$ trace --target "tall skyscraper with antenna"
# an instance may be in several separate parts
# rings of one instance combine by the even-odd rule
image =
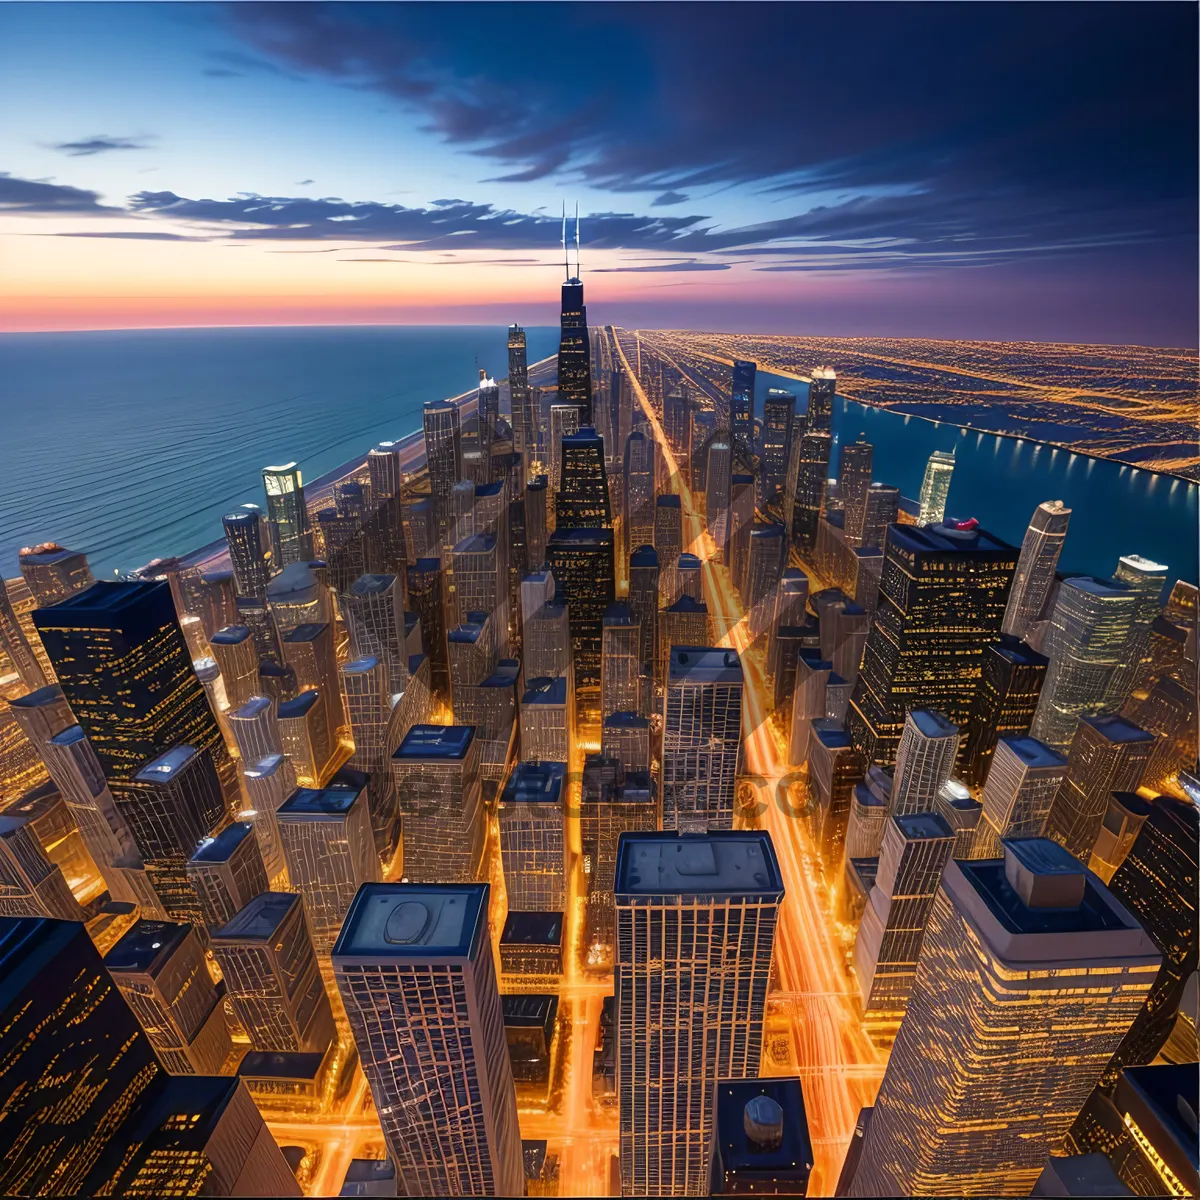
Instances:
[[[558,404],[574,404],[580,409],[580,426],[592,425],[592,392],[589,335],[579,263],[580,231],[578,210],[575,217],[575,241],[576,257],[575,274],[571,270],[567,237],[567,222],[564,208],[562,235],[566,278],[562,286],[560,345],[558,355]]]

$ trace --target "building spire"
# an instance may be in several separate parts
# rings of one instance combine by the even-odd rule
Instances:
[[[567,246],[565,201],[564,199],[562,213],[562,232],[561,237],[564,256],[564,264],[565,278],[568,282],[570,278],[569,259]]]
[[[580,226],[579,219],[578,202],[576,202],[575,221],[575,240],[577,261],[576,262],[576,278],[581,278],[580,249]]]

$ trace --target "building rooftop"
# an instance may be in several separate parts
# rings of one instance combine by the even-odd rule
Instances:
[[[678,494],[672,493],[657,496],[656,507],[671,508],[681,508],[681,498]]]
[[[268,778],[274,776],[287,760],[283,754],[273,754],[267,756],[250,766],[243,766],[243,774],[248,778]]]
[[[64,626],[105,627],[120,627],[123,618],[135,615],[143,605],[149,604],[152,611],[167,602],[173,614],[169,585],[165,580],[115,581],[100,580],[85,590],[73,594],[53,605],[35,610],[34,621],[36,626],[52,628]]]
[[[953,737],[957,738],[960,732],[959,727],[951,722],[941,713],[933,710],[921,709],[910,710],[908,715],[917,729],[924,737],[942,739]]]
[[[321,638],[330,627],[328,623],[303,623],[290,630],[283,636],[282,641],[291,644],[300,644],[314,642]]]
[[[552,533],[548,544],[553,547],[575,547],[588,548],[613,544],[613,530],[609,528],[573,528],[563,529],[559,528]]]
[[[660,566],[657,552],[652,545],[642,545],[633,551],[630,557],[630,568],[638,567],[643,568]]]
[[[228,861],[247,838],[253,836],[253,824],[246,822],[232,822],[214,837],[204,839],[192,856],[190,861],[198,863],[219,863]]]
[[[990,651],[1000,656],[1014,665],[1043,666],[1047,665],[1049,660],[1046,656],[1034,650],[1024,642],[1012,635],[1002,635],[1000,643],[989,647]]]
[[[701,559],[696,555],[689,552],[681,552],[677,560],[677,568],[684,570],[699,570],[701,567]]]
[[[562,787],[566,773],[566,763],[525,761],[517,764],[510,774],[503,791],[502,804],[529,803],[560,804],[562,797]]]
[[[56,734],[50,739],[50,743],[57,746],[69,746],[86,739],[86,735],[81,726],[76,724],[68,727]]]
[[[491,483],[477,485],[475,493],[477,498],[487,498],[500,495],[505,487],[505,482],[502,480]]]
[[[768,524],[764,523],[762,524],[757,524],[752,528],[750,537],[760,539],[779,538],[783,536],[784,532],[783,526],[774,523]]]
[[[1080,723],[1089,725],[1098,731],[1109,741],[1115,743],[1136,743],[1154,741],[1154,735],[1122,717],[1112,714],[1104,714],[1096,716],[1083,716]]]
[[[1016,555],[1016,549],[977,526],[970,528],[959,528],[955,526],[969,524],[948,518],[945,522],[924,527],[912,525],[890,525],[888,535],[891,545],[915,554],[930,554],[971,552],[990,555]]]
[[[534,945],[557,946],[562,944],[564,932],[563,912],[545,911],[529,911],[509,910],[501,937],[501,945]]]
[[[351,595],[364,597],[384,593],[395,584],[396,578],[395,574],[378,573],[380,574],[362,574],[350,586],[349,591]]]
[[[357,789],[344,787],[297,789],[277,811],[276,819],[301,821],[322,820],[336,820],[345,816],[353,807],[360,793]]]
[[[455,644],[476,644],[482,635],[485,627],[484,623],[471,622],[458,625],[447,631],[447,641]]]
[[[457,542],[453,548],[453,554],[490,554],[495,550],[496,538],[490,534],[473,534]]]
[[[1180,1179],[1191,1194],[1195,1194],[1197,1171],[1200,1167],[1200,1141],[1197,1134],[1197,1114],[1200,1108],[1200,1070],[1195,1063],[1169,1064],[1127,1066],[1120,1073],[1114,1098],[1120,1113],[1129,1115]]]
[[[479,686],[485,688],[514,688],[520,672],[520,662],[516,659],[500,659],[497,663],[495,670]]]
[[[673,894],[704,896],[719,893],[783,896],[783,883],[769,833],[746,830],[693,835],[651,831],[622,833],[619,840],[613,893],[631,896]]]
[[[136,772],[134,779],[139,782],[162,785],[168,782],[197,757],[198,751],[194,747],[187,745],[177,745],[151,760]]]
[[[319,580],[310,563],[301,561],[289,564],[278,574],[271,579],[267,586],[267,598],[274,603],[287,603],[294,604],[311,602],[318,597]]]
[[[512,994],[501,996],[504,1026],[508,1027],[531,1028],[543,1028],[549,1036],[553,1029],[558,1006],[558,997],[552,994]]]
[[[663,611],[670,613],[689,614],[707,614],[708,610],[706,604],[685,593],[675,602]]]
[[[635,712],[623,711],[611,713],[604,721],[604,728],[621,729],[647,729],[649,725],[649,719]]]
[[[277,715],[280,720],[305,717],[316,703],[319,698],[319,693],[315,688],[301,693],[293,699],[279,702],[278,706]]]
[[[1005,736],[998,740],[1003,743],[1029,768],[1040,768],[1065,767],[1067,762],[1065,756],[1035,738],[1027,736]]]
[[[148,972],[161,960],[165,962],[178,948],[192,931],[192,925],[161,921],[139,920],[109,951],[104,957],[104,964],[109,971],[124,972]]]
[[[848,748],[851,744],[851,740],[842,723],[831,719],[817,719],[812,722],[812,733],[827,750],[836,750]]]
[[[722,1191],[803,1194],[814,1163],[801,1081],[794,1077],[722,1080],[715,1085],[713,1131],[715,1164],[723,1184]]]
[[[475,727],[470,725],[456,726],[417,724],[410,729],[393,755],[393,759],[414,760],[430,759],[443,760],[460,760],[466,758],[475,735]]]
[[[934,812],[922,812],[895,816],[892,818],[907,840],[921,840],[942,838],[949,839],[954,837],[954,833],[941,815]]]
[[[234,645],[241,644],[252,635],[249,626],[237,624],[224,627],[212,635],[208,640],[210,644],[221,645]]]
[[[270,939],[286,917],[302,900],[298,893],[265,892],[252,899],[221,928],[211,933],[214,940],[231,939],[265,941]]]
[[[539,677],[526,681],[526,689],[521,699],[522,706],[537,705],[565,705],[567,701],[567,680],[565,676],[551,677]]]
[[[607,605],[602,622],[604,626],[628,626],[633,624],[633,617],[628,603],[623,601],[616,601]]]
[[[361,886],[350,906],[332,953],[334,959],[362,957],[428,957],[467,958],[478,939],[486,937],[489,888],[487,884],[443,884],[435,885],[369,883]]]
[[[242,1078],[263,1079],[284,1079],[296,1081],[316,1081],[326,1054],[319,1052],[275,1052],[250,1050],[242,1059],[238,1067],[237,1076]]]
[[[377,668],[380,660],[374,656],[366,656],[343,664],[340,671],[344,674],[353,675],[364,675],[369,674]]]
[[[732,649],[688,646],[671,646],[669,658],[669,683],[686,682],[698,684],[740,684],[744,678],[738,653]]]

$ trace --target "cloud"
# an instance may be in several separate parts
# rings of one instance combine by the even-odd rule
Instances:
[[[314,181],[313,179],[304,179],[296,182],[296,186],[305,186],[312,185]]]
[[[140,150],[150,148],[154,139],[146,137],[116,137],[105,135],[96,135],[77,141],[54,144],[51,148],[73,157],[89,156],[119,150]]]
[[[150,240],[196,242],[204,242],[210,240],[204,237],[190,236],[161,231],[72,231],[55,233],[51,236],[60,237],[97,238],[140,240]]]
[[[676,263],[659,264],[640,266],[627,266],[607,268],[595,268],[593,273],[640,273],[727,270],[731,269],[731,264],[719,262],[705,262],[694,260],[689,260]]]
[[[101,204],[97,192],[64,185],[57,185],[44,180],[26,180],[0,171],[0,212],[34,215],[75,214],[111,214],[121,211]]]
[[[1000,238],[1065,247],[1074,235],[1115,239],[1131,229],[1149,229],[1160,239],[1194,236],[1197,127],[1194,51],[1197,17],[1192,5],[1141,5],[1135,22],[1124,5],[905,5],[753,4],[695,6],[683,20],[678,5],[459,5],[452,23],[437,3],[312,5],[237,4],[224,9],[234,32],[255,55],[305,76],[380,93],[416,116],[428,134],[500,168],[489,176],[510,183],[581,177],[594,188],[651,194],[650,208],[668,208],[699,187],[736,187],[787,203],[800,215],[820,204],[829,223],[825,237],[875,220],[894,229],[899,213],[868,207],[879,196],[908,194],[913,239]],[[804,86],[796,92],[795,46],[806,46]],[[728,64],[754,63],[755,87]],[[537,72],[511,72],[518,61],[537,62]],[[830,49],[853,44],[853,64]]]

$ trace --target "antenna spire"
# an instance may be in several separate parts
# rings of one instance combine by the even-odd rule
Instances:
[[[580,246],[580,227],[578,205],[576,201],[575,222],[575,239],[577,259],[577,277],[581,279]]]
[[[565,279],[570,280],[569,258],[567,246],[566,225],[565,201],[564,199],[562,213],[562,245],[564,253],[564,261]]]

